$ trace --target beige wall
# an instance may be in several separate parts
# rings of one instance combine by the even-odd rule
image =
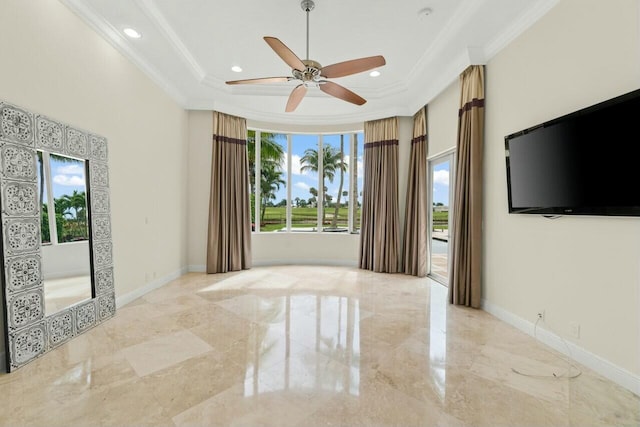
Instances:
[[[428,118],[427,122],[428,132],[428,157],[437,156],[442,153],[455,147],[457,139],[458,113],[460,96],[459,81],[452,82],[438,97],[428,103]]]
[[[108,138],[115,287],[118,298],[140,292],[148,283],[182,272],[187,262],[186,228],[187,199],[186,195],[187,113],[146,76],[58,1],[50,0],[29,1],[17,0],[3,0],[0,9],[0,99],[63,122],[104,136]]]
[[[213,120],[213,115],[211,111],[197,111],[191,110],[188,114],[189,135],[188,144],[188,227],[188,261],[189,269],[193,271],[204,271],[206,263],[207,228],[211,171]]]
[[[640,84],[639,2],[635,0],[600,1],[596,0],[562,0],[547,15],[488,63],[486,69],[486,98],[484,244],[484,295],[486,303],[534,323],[538,310],[545,309],[547,326],[570,342],[638,377],[640,371],[640,218],[566,217],[550,221],[538,215],[508,215],[504,147],[504,136],[522,129],[638,88]],[[606,169],[616,167],[616,155],[603,140],[601,167],[603,180],[607,178]],[[572,338],[569,333],[572,321],[580,325],[580,338]]]

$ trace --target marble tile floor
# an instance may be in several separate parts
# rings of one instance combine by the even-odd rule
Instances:
[[[0,375],[0,426],[445,426],[640,426],[640,398],[578,364],[567,373],[581,375],[572,379],[565,378],[569,365],[559,354],[485,312],[447,304],[447,289],[434,281],[403,275],[379,274],[348,267],[274,266],[216,275],[190,273],[117,310],[115,317],[12,373]],[[532,376],[518,375],[514,369]]]

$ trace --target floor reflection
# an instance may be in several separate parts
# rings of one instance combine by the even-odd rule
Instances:
[[[529,378],[512,373],[512,365],[531,372],[546,371],[562,361],[558,354],[484,312],[448,304],[447,289],[433,280],[397,274],[378,274],[354,268],[279,266],[222,274],[190,273],[117,310],[116,316],[55,349],[12,374],[0,376],[0,392],[11,411],[0,411],[0,425],[51,425],[288,426],[347,425],[375,426],[594,425],[640,425],[640,398],[581,366],[583,374],[574,380]]]
[[[258,317],[269,320],[266,325],[254,329],[249,341],[254,346],[247,352],[245,383],[245,396],[251,396],[264,392],[295,389],[322,390],[359,395],[360,363],[359,323],[361,315],[358,302],[355,298],[303,294],[299,295],[271,298],[261,306],[267,315]]]
[[[92,298],[92,285],[90,275],[75,276],[52,279],[45,279],[43,283],[45,298],[45,306],[46,314],[49,315],[56,313],[61,310],[69,307],[82,301],[87,300]]]

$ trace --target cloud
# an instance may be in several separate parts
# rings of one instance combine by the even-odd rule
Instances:
[[[296,187],[305,191],[308,191],[311,187],[307,184],[303,182],[297,182],[293,185]]]
[[[56,168],[56,172],[59,174],[64,175],[77,175],[84,176],[84,167],[79,164],[75,163],[73,164],[69,164],[60,166]]]
[[[301,169],[301,156],[294,154],[292,154],[291,159],[292,166],[292,170],[291,171],[292,175],[309,175],[309,172],[302,172]],[[282,170],[285,174],[286,173],[288,165],[287,164],[287,157],[285,156],[283,160],[282,166]]]
[[[67,175],[60,174],[53,176],[53,183],[64,186],[85,186],[85,180],[82,176],[74,175]]]
[[[439,184],[447,186],[449,186],[449,171],[445,170],[434,171],[434,178],[433,176],[434,182],[435,184]]]

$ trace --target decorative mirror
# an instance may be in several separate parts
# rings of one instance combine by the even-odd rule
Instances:
[[[7,367],[9,373],[114,315],[116,310],[113,275],[107,146],[105,138],[67,125],[4,102],[0,102],[0,161],[1,273]]]

